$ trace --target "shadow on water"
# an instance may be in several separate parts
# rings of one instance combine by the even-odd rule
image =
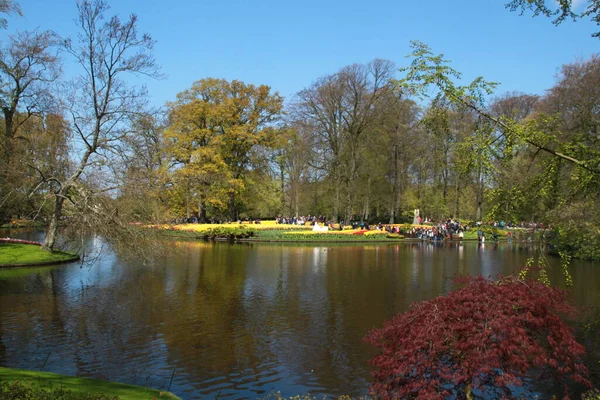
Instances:
[[[334,395],[349,394],[355,396],[368,394],[370,368],[367,362],[376,351],[361,341],[367,332],[395,314],[406,310],[412,302],[433,298],[452,289],[450,278],[456,274],[495,276],[515,273],[533,253],[533,249],[509,244],[446,243],[311,245],[293,245],[276,243],[242,244],[166,241],[153,263],[144,263],[131,254],[110,252],[110,245],[93,266],[83,268],[78,264],[32,270],[26,273],[0,277],[0,364],[12,367],[38,369],[65,374],[97,377],[165,389],[173,377],[171,391],[183,398],[219,397],[224,398],[255,398],[277,390],[287,397],[304,393]],[[576,287],[570,292],[579,305],[600,304],[600,269],[590,263],[574,263],[572,270]],[[558,260],[551,259],[553,280],[561,280]]]

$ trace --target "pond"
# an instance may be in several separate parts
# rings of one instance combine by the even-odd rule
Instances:
[[[70,264],[54,267],[0,271],[0,365],[73,375],[90,376],[169,390],[183,398],[257,398],[278,390],[285,396],[310,393],[314,395],[368,394],[370,368],[368,362],[376,350],[361,341],[367,332],[395,314],[406,310],[412,302],[429,299],[452,290],[449,278],[458,273],[491,276],[514,273],[533,254],[533,250],[509,244],[407,244],[320,246],[276,244],[238,244],[173,241],[159,261],[148,266],[106,250],[93,265]],[[575,286],[571,291],[574,301],[581,305],[600,305],[600,264],[574,262],[572,268]],[[548,258],[553,267],[551,277],[556,283],[561,281],[558,259]]]

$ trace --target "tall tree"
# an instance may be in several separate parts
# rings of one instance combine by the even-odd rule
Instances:
[[[389,217],[389,223],[397,223],[401,221],[403,208],[418,205],[408,204],[406,197],[410,179],[409,174],[417,149],[423,142],[423,138],[419,133],[418,128],[420,109],[415,102],[403,98],[390,89],[382,100],[380,111],[380,119],[376,124],[377,137],[383,138],[382,147],[368,146],[375,147],[374,151],[384,158],[375,161],[378,155],[374,154],[368,158],[384,168],[386,181],[384,186],[373,192],[385,194],[385,200],[383,204]]]
[[[383,60],[375,60],[366,65],[355,64],[342,68],[338,73],[321,78],[310,87],[298,93],[293,109],[294,119],[303,121],[311,126],[316,138],[314,151],[318,152],[321,159],[319,167],[327,171],[334,189],[334,195],[332,215],[337,220],[344,207],[344,218],[348,224],[354,215],[355,207],[354,185],[361,166],[362,149],[365,145],[364,136],[377,119],[377,107],[391,87],[390,83],[394,72],[394,67],[391,62]]]
[[[20,32],[12,36],[7,48],[0,49],[0,102],[4,118],[5,130],[2,142],[5,160],[10,154],[10,147],[19,127],[32,115],[44,107],[48,107],[51,92],[48,84],[55,81],[59,77],[60,67],[58,58],[54,49],[57,43],[57,38],[54,33],[47,31],[43,32]]]
[[[558,157],[542,157],[537,162],[542,166],[541,183],[539,191],[544,197],[549,210],[548,220],[556,225],[559,240],[555,243],[562,250],[583,258],[600,258],[600,233],[597,228],[600,223],[600,128],[600,90],[596,83],[600,78],[600,56],[594,55],[590,59],[565,65],[561,68],[557,82],[540,101],[530,125],[546,133],[547,146],[582,162],[586,169]]]
[[[302,184],[305,179],[310,165],[312,145],[311,144],[312,136],[310,130],[303,124],[297,122],[281,128],[280,138],[282,143],[274,152],[274,164],[277,170],[279,176],[280,188],[282,198],[283,210],[286,216],[299,216],[301,208]]]
[[[114,175],[119,176],[123,186],[120,190],[119,199],[119,208],[129,213],[139,220],[156,223],[162,221],[166,216],[166,201],[165,190],[167,186],[167,169],[168,165],[164,148],[163,132],[165,124],[163,116],[157,111],[150,114],[137,116],[134,120],[132,126],[132,134],[124,138],[120,162],[113,164]]]
[[[151,52],[154,42],[148,34],[139,35],[137,27],[137,17],[133,14],[124,23],[116,16],[103,20],[110,6],[103,0],[81,0],[77,2],[78,13],[77,24],[79,33],[76,41],[66,40],[65,50],[75,58],[82,72],[72,83],[67,108],[76,142],[71,151],[79,153],[69,174],[63,179],[53,175],[40,174],[42,180],[50,185],[54,195],[53,209],[43,246],[44,250],[52,250],[55,244],[64,209],[65,201],[93,216],[99,213],[102,203],[93,199],[98,190],[90,190],[90,185],[85,182],[107,165],[118,150],[120,144],[130,132],[129,127],[130,116],[141,111],[145,103],[145,90],[128,86],[122,78],[128,74],[139,74],[152,77],[160,76]],[[101,186],[99,191],[110,189]]]
[[[50,84],[60,76],[60,65],[55,49],[57,38],[52,32],[20,32],[10,37],[9,41],[6,47],[0,49],[0,105],[2,109],[4,128],[0,134],[0,192],[4,193],[2,211],[0,215],[1,222],[10,217],[11,207],[18,199],[11,195],[21,182],[20,173],[26,169],[21,156],[15,153],[16,141],[28,140],[28,132],[19,135],[20,128],[34,115],[40,116],[44,113],[51,113],[55,107],[52,106]]]
[[[529,176],[534,168],[529,152],[529,145],[516,141],[513,137],[504,135],[500,132],[495,132],[496,136],[493,146],[494,161],[493,186],[489,193],[490,207],[490,215],[496,219],[515,222],[534,218],[535,213],[541,209],[535,204],[539,198],[533,195],[536,191],[530,187],[531,180]],[[512,120],[518,123],[524,123],[527,118],[531,118],[539,101],[539,96],[512,92],[493,98],[489,108],[492,115],[497,118]]]
[[[234,80],[230,82],[223,79],[208,78],[195,82],[191,88],[179,94],[176,102],[170,105],[170,124],[165,133],[168,142],[168,148],[175,161],[183,167],[176,172],[185,179],[181,182],[189,185],[187,197],[198,193],[201,218],[205,218],[204,205],[207,201],[218,202],[223,192],[227,193],[228,212],[230,220],[238,219],[240,209],[236,199],[242,191],[253,156],[257,155],[257,148],[273,146],[276,131],[271,127],[282,111],[283,98],[277,93],[271,93],[271,89],[266,85],[257,86]]]

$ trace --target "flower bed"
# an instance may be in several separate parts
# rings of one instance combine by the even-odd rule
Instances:
[[[296,225],[261,223],[259,224],[252,224],[248,223],[236,224],[183,224],[169,225],[171,224],[149,225],[144,226],[147,228],[152,228],[166,230],[192,232],[200,232],[213,229],[228,228],[251,228],[257,230],[278,230],[282,231],[301,230],[307,229],[307,226],[300,226]]]
[[[41,242],[25,240],[20,239],[4,238],[0,238],[0,243],[7,243],[24,244],[28,244],[32,245],[41,246],[42,244]]]

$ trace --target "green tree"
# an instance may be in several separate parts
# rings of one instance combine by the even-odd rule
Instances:
[[[595,245],[599,236],[594,213],[582,213],[580,210],[597,209],[600,179],[600,153],[598,131],[598,98],[597,87],[591,82],[598,82],[598,59],[594,55],[590,61],[563,66],[558,83],[541,102],[533,117],[519,121],[515,115],[504,115],[496,116],[487,107],[486,96],[492,94],[495,85],[479,77],[469,84],[462,87],[454,82],[461,75],[449,66],[442,56],[434,56],[425,44],[413,43],[413,61],[410,67],[403,69],[407,76],[399,82],[405,91],[427,95],[432,87],[438,89],[433,98],[434,102],[446,101],[475,113],[485,129],[475,142],[479,151],[474,152],[482,166],[493,168],[494,158],[513,157],[514,146],[527,146],[542,168],[537,178],[539,183],[535,193],[526,193],[528,197],[541,196],[546,212],[537,216],[556,221],[560,238],[557,243],[560,249],[565,239],[574,235],[573,226],[563,231],[561,227],[569,210],[573,210],[574,221],[579,221],[578,228],[585,242]],[[597,257],[588,251],[577,252],[583,245],[575,244],[564,248],[579,256]],[[502,143],[504,155],[499,153],[497,143]]]
[[[520,11],[522,14],[528,11],[532,12],[534,16],[542,15],[553,19],[553,24],[558,25],[567,20],[576,20],[585,18],[589,18],[593,22],[600,26],[600,0],[587,0],[585,3],[585,8],[583,12],[578,12],[575,8],[575,2],[571,0],[559,0],[553,3],[557,6],[553,8],[548,7],[547,2],[543,0],[512,0],[504,5],[512,11]],[[591,34],[594,37],[600,38],[600,31]]]
[[[272,147],[275,143],[274,139],[276,131],[272,125],[281,114],[284,99],[265,85],[257,86],[236,81],[209,78],[195,82],[191,88],[179,94],[176,102],[170,104],[170,123],[165,133],[168,143],[168,150],[179,167],[175,173],[185,179],[189,187],[189,195],[198,194],[200,203],[200,218],[205,218],[203,203],[212,201],[220,209],[223,194],[227,195],[228,217],[233,220],[238,219],[241,205],[237,200],[244,188],[249,168],[253,162],[253,158],[260,156],[260,149]]]

